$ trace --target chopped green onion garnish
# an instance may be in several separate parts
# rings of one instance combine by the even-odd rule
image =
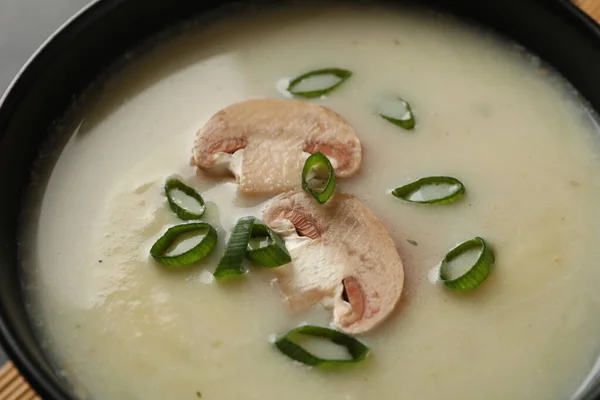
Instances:
[[[196,190],[175,178],[171,178],[166,181],[164,188],[166,196],[171,209],[181,220],[197,220],[201,218],[204,213],[206,208],[204,200]],[[197,201],[200,206],[198,212],[193,212],[182,207],[178,201],[174,198],[172,193],[174,190],[178,190]]]
[[[250,216],[241,218],[237,221],[226,246],[225,252],[218,265],[214,273],[214,277],[219,280],[240,276],[244,274],[244,270],[241,266],[245,256],[255,219],[254,217]]]
[[[267,238],[270,243],[265,246],[254,249],[248,248],[246,252],[246,258],[266,268],[274,268],[291,262],[291,257],[286,247],[284,242],[279,235],[266,225],[261,223],[254,223],[251,233],[251,238]]]
[[[238,220],[233,230],[226,247],[225,252],[218,265],[214,273],[216,279],[225,279],[240,276],[244,274],[244,270],[242,264],[244,257],[264,267],[273,268],[289,263],[291,259],[284,242],[278,234],[265,225],[257,221],[256,217],[248,216]],[[250,248],[249,243],[251,238],[265,238],[270,243],[265,246],[262,246],[255,249]]]
[[[408,102],[402,98],[398,97],[398,101],[399,100],[403,108],[404,109],[400,111],[403,113],[399,118],[392,116],[392,112],[385,112],[381,111],[379,114],[381,117],[394,124],[404,129],[409,130],[414,129],[415,125],[415,119],[414,114]]]
[[[465,192],[465,186],[457,179],[452,177],[442,176],[434,176],[420,179],[416,181],[395,189],[392,191],[392,195],[411,203],[430,204],[439,204],[450,203],[455,201],[462,197]]]
[[[352,72],[348,70],[337,68],[326,68],[324,69],[314,70],[301,75],[293,79],[289,84],[287,90],[292,94],[300,97],[309,98],[316,98],[331,92],[351,77]],[[311,78],[319,77],[321,76],[328,76],[338,78],[338,81],[331,85],[324,88],[309,90],[294,90],[295,87],[308,80]]]
[[[151,256],[160,263],[172,267],[178,267],[187,266],[203,259],[209,254],[217,241],[217,232],[212,226],[206,223],[189,223],[171,227],[155,242],[150,251]],[[176,241],[184,235],[192,232],[202,233],[206,232],[205,235],[199,243],[190,249],[182,253],[174,255],[165,255]]]
[[[304,165],[302,172],[302,188],[312,195],[321,205],[327,202],[334,192],[336,183],[334,170],[328,158],[324,154],[317,152],[309,156]],[[323,189],[321,190],[311,187],[313,183],[309,184],[309,173],[318,173],[325,167],[328,176]]]
[[[276,340],[275,345],[282,353],[294,360],[308,365],[315,366],[337,365],[344,364],[357,363],[364,360],[370,353],[369,348],[356,339],[341,332],[327,328],[315,326],[307,325],[292,330]],[[345,347],[352,359],[325,359],[317,356],[309,352],[296,343],[293,338],[301,335],[317,337],[328,339],[335,344]]]
[[[475,238],[460,244],[448,252],[444,258],[440,267],[439,278],[449,288],[461,290],[470,290],[481,284],[490,275],[495,259],[492,251],[481,237],[475,237]],[[480,250],[478,257],[474,263],[461,275],[452,279],[452,269],[451,262],[470,251],[479,248]]]

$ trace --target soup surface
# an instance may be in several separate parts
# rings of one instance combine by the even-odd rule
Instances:
[[[82,397],[96,399],[420,399],[569,399],[591,369],[600,349],[600,268],[600,169],[598,127],[578,98],[562,80],[518,47],[443,15],[369,8],[288,9],[233,18],[220,24],[192,26],[125,60],[110,77],[98,83],[71,111],[40,158],[23,220],[21,254],[25,275],[25,293],[41,339],[56,366]],[[304,322],[328,326],[331,313],[319,306],[297,314],[286,307],[272,271],[253,268],[240,281],[215,284],[212,274],[236,219],[249,215],[260,217],[268,199],[239,195],[234,178],[208,175],[189,164],[195,134],[216,111],[235,102],[255,98],[284,98],[285,80],[314,69],[333,66],[350,69],[354,76],[330,94],[310,102],[328,106],[351,122],[362,144],[363,160],[359,174],[338,181],[338,189],[353,194],[383,221],[403,260],[406,280],[401,300],[394,313],[380,327],[359,337],[373,352],[363,364],[340,370],[321,370],[294,363],[273,348],[272,339]],[[208,205],[204,219],[217,227],[218,247],[207,259],[188,269],[169,271],[149,257],[149,249],[166,228],[179,222],[167,205],[162,184],[174,173],[201,192]],[[462,294],[430,281],[429,275],[451,247],[475,236],[483,236],[494,249],[497,264],[489,279],[474,291]],[[391,189],[431,174],[458,177],[468,188],[465,197],[453,204],[435,206],[411,205],[390,195]],[[403,130],[379,117],[377,110],[384,98],[398,95],[410,102],[418,125],[412,131]]]

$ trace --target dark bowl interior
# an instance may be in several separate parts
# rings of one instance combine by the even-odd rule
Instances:
[[[55,375],[33,334],[22,300],[17,251],[17,227],[23,193],[30,178],[30,168],[41,144],[57,118],[62,116],[74,98],[109,65],[126,52],[148,38],[186,18],[222,9],[218,14],[225,15],[235,9],[242,9],[250,4],[264,6],[278,1],[180,0],[101,0],[88,7],[66,25],[41,48],[23,70],[4,96],[0,105],[0,179],[4,187],[0,201],[0,336],[6,351],[35,389],[46,399],[73,399],[64,382]],[[594,22],[566,0],[429,0],[420,2],[443,8],[458,15],[489,27],[519,42],[553,66],[571,82],[596,110],[600,110],[600,30]],[[600,377],[596,378],[582,398],[589,399],[600,399]],[[402,1],[386,1],[393,6]]]

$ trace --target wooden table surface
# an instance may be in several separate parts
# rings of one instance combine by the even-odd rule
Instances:
[[[4,366],[0,368],[0,400],[40,400],[40,398],[30,387],[11,362],[7,362]],[[590,15],[600,22],[600,0],[575,0],[574,2]]]
[[[599,22],[600,22],[600,0],[575,0],[574,3],[578,5],[585,11]]]

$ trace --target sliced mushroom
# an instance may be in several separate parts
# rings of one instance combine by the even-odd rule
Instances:
[[[299,187],[301,182],[301,171],[308,154],[319,151],[326,155],[331,161],[337,177],[348,177],[358,170],[362,157],[361,145],[353,129],[346,120],[332,110],[325,107],[295,100],[261,99],[244,101],[227,107],[213,115],[197,135],[194,146],[194,163],[202,169],[211,169],[221,164],[227,164],[227,168],[236,176],[240,191],[244,193],[263,194],[276,194]]]
[[[319,302],[333,309],[334,325],[351,334],[363,333],[375,327],[392,312],[401,295],[404,278],[403,265],[394,243],[381,222],[369,209],[353,196],[337,192],[326,205],[319,205],[305,191],[293,191],[278,196],[268,205],[263,214],[263,221],[283,237],[292,257],[292,263],[275,270],[280,286],[292,309],[301,309]]]

